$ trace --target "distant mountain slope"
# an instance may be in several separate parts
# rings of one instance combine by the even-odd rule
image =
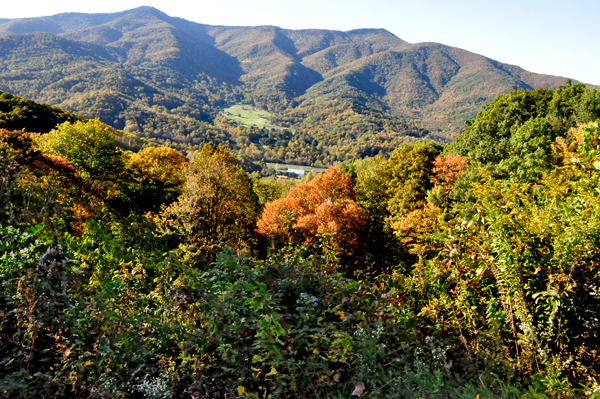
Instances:
[[[278,119],[306,132],[317,129],[313,137],[341,134],[344,129],[354,130],[354,137],[372,143],[371,137],[424,136],[447,140],[457,135],[467,119],[474,117],[480,108],[498,95],[515,89],[554,88],[565,82],[565,78],[536,74],[460,49],[434,43],[409,44],[383,29],[362,29],[345,32],[326,30],[287,30],[272,26],[234,27],[204,25],[169,16],[151,7],[109,14],[91,14],[69,13],[39,18],[0,20],[0,89],[59,106],[87,117],[97,117],[115,127],[153,138],[193,144],[214,138],[211,125],[218,113],[215,106],[234,101],[252,102],[278,113]],[[387,147],[398,143],[393,139]]]
[[[446,125],[450,125],[450,131],[457,132],[466,119],[472,118],[479,108],[501,94],[509,91],[522,89],[529,90],[538,87],[553,88],[565,82],[564,78],[532,74],[517,67],[499,63],[484,57],[455,48],[435,43],[409,45],[400,51],[392,50],[362,58],[352,63],[329,71],[326,75],[326,79],[322,84],[314,86],[309,94],[313,96],[323,87],[327,87],[341,80],[362,91],[376,93],[381,97],[395,115],[420,120],[428,127],[438,130],[444,130]]]

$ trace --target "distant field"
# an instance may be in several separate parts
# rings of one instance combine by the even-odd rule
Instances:
[[[314,167],[308,166],[296,165],[277,163],[266,163],[267,167],[272,168],[276,170],[287,171],[288,168],[293,169],[298,169],[303,170],[306,172],[314,172],[318,173],[323,171],[326,169],[324,168]]]
[[[263,127],[269,123],[269,118],[273,115],[266,111],[254,109],[252,106],[237,104],[223,110],[223,114],[226,118],[234,121],[242,125]]]

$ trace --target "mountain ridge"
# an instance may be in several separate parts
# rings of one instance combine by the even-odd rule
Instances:
[[[145,7],[109,14],[65,13],[44,17],[0,21],[0,67],[0,89],[64,108],[146,137],[191,144],[211,138],[205,131],[215,128],[219,105],[240,101],[276,112],[278,121],[314,137],[329,134],[344,135],[343,129],[351,129],[356,139],[375,136],[385,131],[384,126],[396,126],[395,137],[421,137],[425,128],[428,137],[449,141],[460,132],[465,120],[473,118],[481,107],[500,94],[519,89],[554,88],[568,80],[562,77],[536,74],[465,50],[437,43],[408,43],[385,29],[371,28],[342,31],[319,29],[290,30],[274,26],[234,27],[201,24],[170,16],[152,7]],[[332,99],[348,99],[346,109]],[[399,142],[392,140],[387,151]],[[349,119],[344,113],[355,115]]]

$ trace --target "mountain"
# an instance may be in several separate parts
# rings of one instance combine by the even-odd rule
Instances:
[[[447,142],[460,132],[465,120],[474,117],[482,106],[501,94],[517,89],[554,88],[565,82],[566,78],[530,73],[516,66],[501,63],[467,51],[435,43],[410,44],[383,29],[362,29],[345,32],[326,30],[287,30],[272,26],[246,27],[209,26],[171,17],[151,7],[141,7],[133,10],[109,14],[68,13],[36,18],[0,20],[0,89],[54,105],[90,118],[97,118],[117,128],[161,141],[188,145],[210,140],[240,147],[239,134],[218,123],[219,107],[232,102],[252,103],[276,113],[275,121],[306,137],[299,144],[306,153],[317,147],[328,153],[323,162],[342,160],[349,154],[361,156],[388,152],[401,143],[423,136]]]

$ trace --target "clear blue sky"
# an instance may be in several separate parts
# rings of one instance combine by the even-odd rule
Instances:
[[[361,0],[305,0],[301,1],[275,0],[211,0],[118,0],[87,1],[45,0],[7,1],[0,9],[0,18],[12,18],[48,15],[64,12],[116,12],[144,5],[150,5],[168,14],[201,23],[216,25],[274,25],[290,29],[315,28],[346,30],[361,28],[384,28],[410,43],[431,41],[462,48],[507,63],[518,65],[530,71],[568,77],[600,86],[600,0],[505,0],[501,1],[477,0]]]

